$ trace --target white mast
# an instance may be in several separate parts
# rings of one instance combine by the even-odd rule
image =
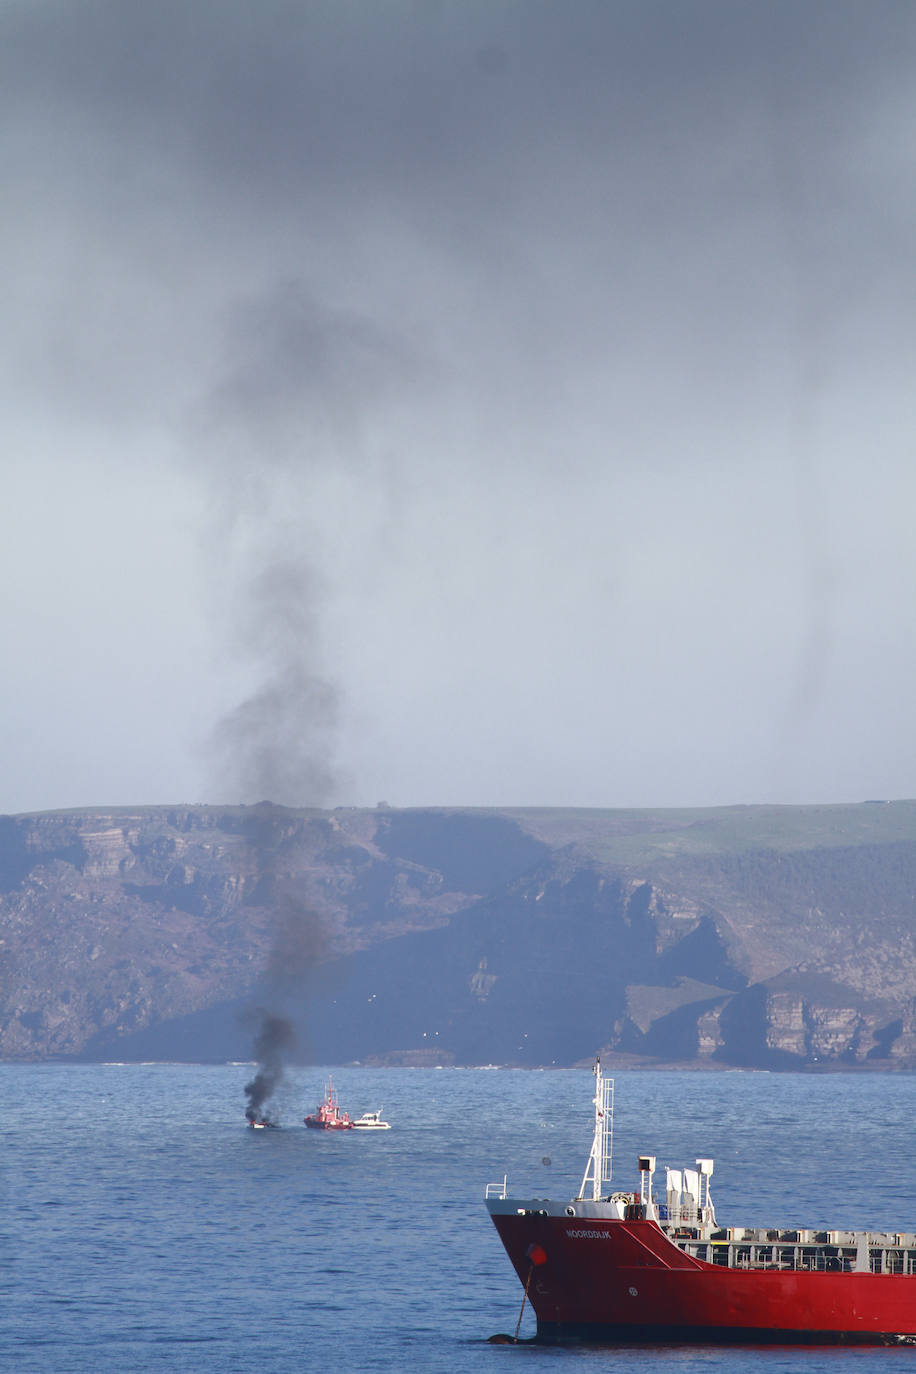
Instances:
[[[610,1183],[612,1164],[614,1092],[614,1080],[603,1078],[600,1066],[600,1056],[597,1056],[594,1070],[596,1086],[594,1099],[595,1111],[595,1131],[590,1155],[577,1199],[583,1199],[590,1178],[592,1182],[592,1200],[599,1201],[603,1194],[605,1182]]]

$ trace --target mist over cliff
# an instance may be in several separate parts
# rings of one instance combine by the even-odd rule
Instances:
[[[803,807],[748,806],[697,810],[389,809],[294,810],[270,805],[273,857],[269,875],[252,858],[264,807],[183,806],[58,812],[0,818],[0,1057],[7,1059],[86,1058],[248,1059],[251,1031],[243,1016],[271,974],[277,901],[292,884],[303,894],[302,909],[320,914],[327,946],[298,988],[292,1010],[302,1057],[315,1062],[572,1064],[603,1048],[612,1063],[691,1063],[704,1066],[916,1068],[916,801]]]

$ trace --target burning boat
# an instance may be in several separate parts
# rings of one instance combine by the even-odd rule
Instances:
[[[655,1156],[638,1157],[639,1189],[609,1192],[613,1128],[613,1079],[602,1078],[600,1063],[596,1063],[595,1128],[592,1149],[578,1195],[567,1201],[509,1196],[506,1180],[487,1186],[486,1205],[520,1281],[537,1317],[536,1342],[554,1345],[562,1342],[916,1345],[916,1233],[719,1226],[710,1194],[713,1160],[697,1159],[695,1169],[666,1169],[664,1200],[654,1197]]]
[[[324,1099],[314,1113],[306,1116],[303,1121],[308,1128],[339,1131],[353,1129],[354,1125],[348,1113],[340,1108],[336,1091],[333,1087],[333,1079],[329,1076]]]

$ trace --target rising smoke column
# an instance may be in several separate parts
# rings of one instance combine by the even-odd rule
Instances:
[[[247,578],[236,614],[239,653],[258,668],[262,681],[250,695],[223,718],[216,735],[224,773],[249,801],[265,799],[287,806],[324,805],[336,790],[333,750],[339,715],[339,690],[320,668],[319,610],[321,598],[318,576],[304,555],[273,553],[266,565],[258,568]],[[273,849],[278,817],[268,811],[252,835],[260,869]]]
[[[256,672],[258,684],[218,725],[211,743],[221,785],[248,802],[269,801],[290,807],[325,806],[342,790],[335,750],[343,703],[337,675],[325,660],[324,630],[333,592],[333,572],[347,552],[342,533],[354,500],[376,486],[389,494],[397,464],[387,419],[404,411],[406,398],[428,389],[435,369],[388,323],[329,305],[303,281],[281,280],[226,307],[222,373],[207,400],[194,414],[190,439],[209,479],[220,606],[228,605],[228,626],[239,661]]]
[[[270,912],[271,944],[255,1009],[254,1050],[260,1069],[247,1087],[248,1115],[263,1108],[282,1079],[283,1063],[296,1046],[290,1009],[301,1002],[308,974],[327,953],[329,942],[322,919],[291,872],[290,847],[302,822],[285,809],[327,806],[341,789],[335,757],[341,703],[338,685],[323,660],[321,631],[328,604],[327,565],[337,553],[340,511],[322,504],[330,474],[358,489],[380,459],[369,440],[390,401],[399,404],[429,372],[387,325],[327,303],[303,281],[283,280],[231,305],[226,314],[222,376],[195,423],[195,439],[211,476],[218,527],[220,573],[231,603],[229,619],[241,660],[258,672],[259,684],[219,723],[213,742],[222,782],[253,807],[245,829],[254,888],[245,899]]]
[[[264,1106],[274,1095],[283,1080],[285,1055],[295,1046],[295,1035],[291,1024],[287,1018],[260,1010],[256,1013],[260,1018],[260,1026],[254,1041],[254,1050],[259,1066],[254,1078],[245,1085],[247,1103],[245,1115],[249,1122],[268,1119]]]
[[[297,1034],[289,1011],[300,1002],[310,972],[328,952],[329,944],[324,922],[302,889],[302,884],[287,872],[290,845],[294,844],[301,823],[284,808],[263,802],[254,808],[247,830],[247,842],[254,864],[254,887],[250,900],[269,910],[271,943],[257,1003],[243,1019],[256,1025],[253,1048],[259,1071],[245,1087],[247,1101],[246,1116],[249,1121],[265,1117],[265,1108],[283,1081],[285,1064],[297,1046]]]

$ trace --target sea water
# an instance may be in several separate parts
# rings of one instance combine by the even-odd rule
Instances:
[[[293,1068],[278,1102],[283,1130],[252,1131],[245,1126],[243,1089],[250,1065],[0,1065],[4,1109],[0,1162],[0,1368],[56,1374],[90,1371],[268,1371],[473,1371],[477,1374],[528,1374],[585,1369],[630,1374],[797,1370],[916,1369],[916,1350],[895,1350],[540,1347],[488,1344],[490,1334],[515,1332],[523,1293],[483,1206],[485,1186],[508,1175],[510,1192],[565,1199],[579,1191],[593,1132],[593,1080],[589,1070],[338,1069],[334,1075],[342,1106],[352,1115],[383,1106],[388,1132],[315,1133],[301,1123],[323,1096],[326,1070]],[[722,1224],[916,1230],[915,1078],[910,1075],[789,1075],[628,1071],[615,1074],[614,1184],[633,1187],[637,1153],[654,1153],[661,1166],[691,1167],[698,1156],[715,1158],[712,1197]],[[526,1308],[520,1336],[531,1336],[535,1321]]]

